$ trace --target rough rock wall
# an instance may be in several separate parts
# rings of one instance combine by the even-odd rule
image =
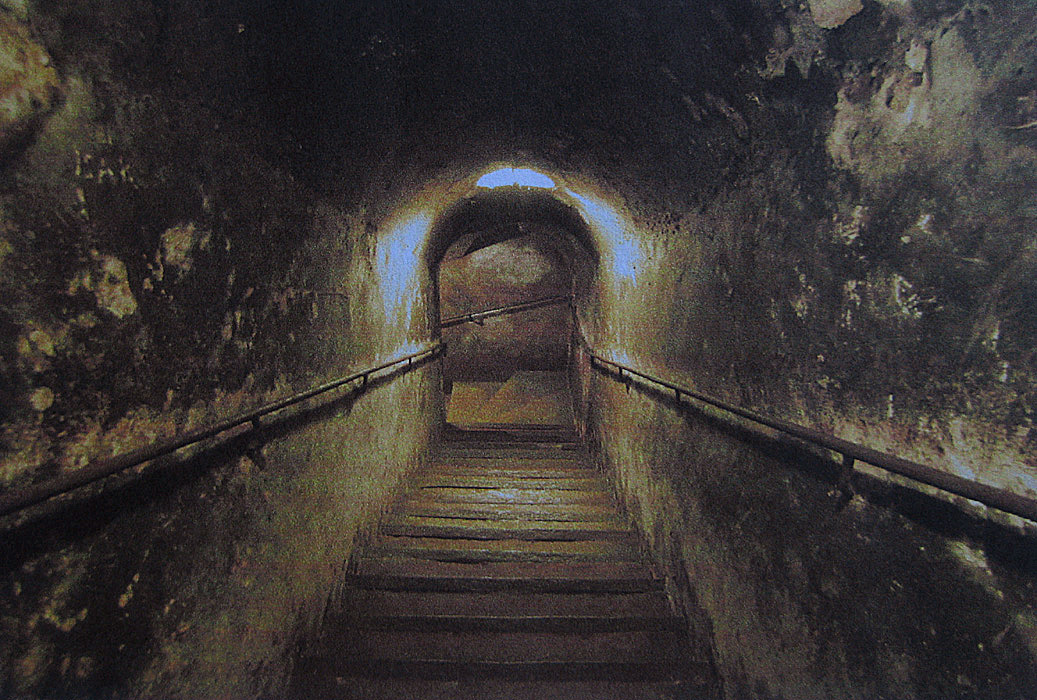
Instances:
[[[196,427],[420,347],[428,336],[428,276],[412,255],[392,268],[393,222],[370,211],[391,212],[391,186],[364,168],[381,197],[370,198],[359,175],[320,183],[285,104],[298,97],[284,81],[293,56],[277,37],[284,29],[276,3],[105,3],[84,1],[3,4],[0,21],[0,485],[19,487]],[[440,412],[438,366],[433,363],[357,397],[341,395],[331,404],[218,448],[172,460],[168,470],[149,468],[146,479],[4,530],[0,602],[0,696],[77,696],[245,697],[278,692],[299,643],[312,633],[341,576],[359,527],[370,521],[409,468],[418,465]]]
[[[498,243],[443,261],[439,274],[440,314],[445,318],[553,296],[568,295],[571,289],[571,277],[561,253],[553,247],[551,237],[563,235],[557,232],[544,232],[538,236],[533,234]],[[564,371],[567,355],[570,319],[569,309],[565,304],[535,309],[487,319],[480,324],[470,323],[444,329],[443,338],[449,349],[444,365],[444,378],[448,381],[504,381],[516,370]]]
[[[584,329],[599,351],[742,405],[1029,495],[1037,492],[1033,418],[1035,393],[1034,177],[1037,155],[1031,98],[1037,84],[1036,19],[1032,3],[810,3],[808,7],[776,2],[756,16],[754,27],[770,26],[767,45],[748,61],[756,74],[734,72],[727,93],[688,89],[686,101],[704,115],[697,138],[713,143],[712,163],[733,164],[717,177],[673,177],[672,169],[609,180],[629,217],[635,265],[607,268],[581,302]],[[667,403],[631,392],[583,366],[579,407],[587,430],[665,563],[691,580],[688,604],[700,628],[710,629],[729,697],[1023,697],[1037,686],[1037,600],[1033,596],[1032,526],[964,502],[980,525],[885,481],[848,502],[837,489],[835,467],[766,443],[753,448],[734,439],[714,420],[679,415]],[[673,61],[674,82],[691,82]]]

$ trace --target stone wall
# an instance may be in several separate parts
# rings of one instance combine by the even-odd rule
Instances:
[[[555,296],[567,296],[571,291],[571,275],[564,255],[553,242],[565,233],[548,230],[538,234],[528,234],[480,248],[469,253],[463,244],[473,242],[460,239],[456,257],[449,254],[439,268],[440,315],[444,318]],[[506,381],[513,372],[521,370],[562,371],[566,366],[570,319],[569,307],[565,303],[486,319],[478,323],[468,323],[444,329],[442,334],[449,350],[444,367],[444,376],[447,381]]]
[[[1035,151],[1029,95],[1036,83],[1032,5],[977,6],[966,3],[810,3],[809,7],[771,6],[753,27],[770,26],[766,51],[757,55],[755,74],[735,74],[723,99],[688,90],[704,116],[699,139],[714,138],[713,161],[736,163],[722,178],[673,178],[665,171],[611,183],[615,205],[626,212],[637,263],[622,271],[605,266],[580,303],[583,328],[598,352],[752,409],[819,429],[971,478],[1034,495],[1034,432],[1033,206]],[[728,697],[1016,697],[1037,686],[1032,524],[871,471],[856,495],[837,488],[839,469],[828,455],[811,455],[765,437],[744,443],[744,427],[709,412],[676,411],[670,399],[631,391],[582,363],[578,382],[583,426],[665,565],[690,584],[685,603],[696,627],[710,632]],[[691,79],[673,68],[674,82]]]
[[[397,238],[394,192],[377,171],[317,178],[299,126],[281,119],[299,89],[272,93],[292,57],[274,4],[62,2],[0,8],[0,100],[0,484],[14,489],[194,428],[423,347],[431,337],[428,271],[413,253],[391,268],[384,263]],[[140,481],[108,483],[102,495],[82,495],[66,509],[47,507],[5,522],[0,592],[0,696],[246,697],[279,693],[299,646],[312,636],[341,581],[353,543],[423,456],[441,417],[439,364],[431,363],[357,396],[345,391],[252,434],[147,466]]]

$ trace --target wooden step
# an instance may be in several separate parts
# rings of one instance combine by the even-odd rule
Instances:
[[[568,447],[564,444],[545,443],[536,445],[526,444],[504,445],[500,447],[495,446],[475,445],[460,447],[443,447],[436,451],[436,458],[440,460],[460,458],[471,459],[528,460],[555,459],[561,460],[579,458],[583,457],[582,450],[575,447]]]
[[[453,502],[446,502],[427,497],[413,496],[400,502],[395,512],[399,514],[433,517],[447,517],[502,520],[513,519],[530,522],[546,520],[551,521],[588,522],[605,521],[618,517],[616,508],[612,503],[598,504],[533,504]]]
[[[619,517],[579,523],[563,521],[551,521],[499,520],[425,517],[404,515],[395,517],[381,526],[382,534],[398,536],[437,538],[454,538],[486,540],[499,539],[548,540],[631,540],[632,531],[625,521]]]
[[[559,457],[532,458],[526,457],[507,458],[499,455],[495,456],[439,455],[432,462],[431,471],[435,472],[447,468],[451,468],[468,473],[492,473],[492,470],[516,470],[537,472],[543,470],[570,470],[585,473],[600,473],[595,469],[589,466],[582,460],[577,458]]]
[[[441,561],[478,563],[483,562],[513,562],[598,561],[618,562],[639,561],[642,555],[631,536],[622,541],[594,540],[567,541],[506,539],[500,540],[452,539],[380,535],[366,550],[373,556],[389,557],[398,556],[431,559]]]
[[[319,675],[330,674],[344,678],[356,677],[369,678],[399,678],[437,680],[500,679],[564,682],[585,681],[637,682],[646,683],[677,682],[683,677],[703,676],[708,671],[699,664],[678,659],[651,657],[635,661],[478,661],[428,658],[404,659],[377,657],[358,658],[347,653],[308,658],[296,668],[297,673]]]
[[[383,615],[366,615],[341,621],[337,628],[332,620],[328,625],[328,632],[336,636],[361,629],[372,630],[431,632],[496,632],[570,634],[579,635],[620,632],[644,632],[671,633],[680,628],[680,619],[675,617],[609,616],[576,615],[572,616],[518,616],[508,615],[494,616],[450,615],[417,615],[411,616],[387,614]]]
[[[549,426],[522,425],[497,430],[489,429],[466,429],[445,431],[440,444],[449,445],[477,442],[485,443],[490,442],[541,442],[539,441],[577,443],[580,437],[569,427]]]
[[[582,458],[587,455],[582,443],[562,441],[526,442],[515,441],[509,442],[496,441],[480,442],[470,441],[462,443],[441,443],[436,446],[435,453],[465,455],[471,456],[477,452],[487,452],[492,456],[497,455],[516,456],[529,452],[530,458],[545,457],[551,457],[552,453],[558,453],[558,458]]]
[[[482,475],[477,473],[459,474],[444,474],[432,472],[420,480],[419,487],[443,487],[466,488],[501,489],[551,489],[564,490],[607,491],[607,486],[601,477],[593,474],[577,477],[573,476],[553,477],[535,476],[504,477],[499,475]]]
[[[347,618],[356,618],[365,614],[411,616],[450,616],[469,615],[477,617],[507,616],[518,617],[552,616],[557,617],[625,618],[636,617],[647,620],[670,620],[672,615],[667,597],[662,591],[626,593],[519,593],[505,591],[467,594],[455,593],[351,589],[347,594],[349,608],[341,613]]]
[[[436,500],[445,503],[497,503],[506,505],[525,504],[565,504],[612,505],[611,495],[604,490],[596,491],[578,491],[554,489],[475,489],[440,487],[423,487],[417,493],[418,497]]]
[[[447,424],[443,434],[444,439],[449,439],[453,436],[474,433],[495,433],[506,432],[514,430],[528,432],[539,432],[566,431],[575,435],[575,427],[570,423],[496,423],[482,422],[484,423],[460,424]]]
[[[432,466],[414,480],[414,485],[359,552],[344,583],[342,605],[325,620],[317,653],[299,660],[292,679],[292,697],[493,700],[686,700],[718,697],[711,666],[692,655],[684,620],[674,614],[661,581],[639,547],[639,540],[605,483],[568,430],[449,431]]]
[[[396,662],[419,661],[457,662],[467,664],[628,664],[650,660],[654,663],[673,664],[684,660],[681,637],[677,632],[635,631],[601,632],[581,634],[478,631],[470,632],[364,629],[340,638],[334,646],[334,652],[346,665],[349,659],[370,659],[376,664]]]
[[[423,477],[429,477],[448,476],[452,477],[463,476],[477,476],[487,478],[495,478],[510,479],[514,478],[531,479],[602,478],[598,472],[585,467],[563,468],[526,468],[450,465],[434,466],[422,474]]]
[[[657,591],[662,590],[662,582],[649,568],[638,562],[541,562],[461,563],[403,557],[387,558],[363,557],[359,562],[358,572],[346,582],[358,588],[402,591],[483,592],[496,591],[550,593],[624,593]]]
[[[703,700],[714,696],[699,691],[700,687],[683,681],[640,682],[607,681],[601,680],[555,682],[539,680],[527,681],[513,681],[489,678],[436,680],[397,678],[364,678],[320,673],[319,666],[305,682],[293,687],[292,700],[312,700],[316,698],[331,700],[615,700]]]

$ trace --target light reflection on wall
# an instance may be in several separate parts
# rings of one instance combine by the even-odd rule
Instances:
[[[391,228],[378,242],[377,255],[377,269],[386,319],[390,327],[408,328],[414,304],[420,292],[423,261],[421,251],[431,227],[431,217],[428,212],[420,212],[405,217]]]
[[[611,348],[608,352],[612,361],[629,366],[637,364],[631,357],[625,349],[619,349]]]
[[[512,168],[508,167],[495,170],[480,177],[476,184],[478,187],[491,188],[509,186],[530,187],[535,188],[550,189],[555,187],[555,182],[549,177],[543,174],[527,168]]]
[[[627,280],[636,285],[637,280],[638,266],[642,260],[642,253],[637,240],[631,237],[630,227],[625,223],[618,212],[599,200],[567,190],[585,220],[604,240],[603,257],[620,280]]]

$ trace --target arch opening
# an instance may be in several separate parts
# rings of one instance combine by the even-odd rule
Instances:
[[[429,300],[435,307],[432,318],[440,319],[553,297],[579,295],[588,288],[601,260],[600,239],[583,212],[580,200],[556,184],[556,179],[527,168],[500,168],[479,176],[470,192],[443,209],[429,230],[425,255],[433,290]],[[495,316],[478,324],[466,323],[439,331],[450,349],[444,365],[444,400],[452,407],[460,395],[479,398],[481,403],[502,389],[512,405],[505,411],[499,404],[482,416],[491,422],[531,422],[572,423],[566,371],[573,323],[567,304],[559,304]],[[524,414],[516,405],[516,391],[538,394],[541,399],[553,394]],[[448,420],[458,414],[447,409]]]

